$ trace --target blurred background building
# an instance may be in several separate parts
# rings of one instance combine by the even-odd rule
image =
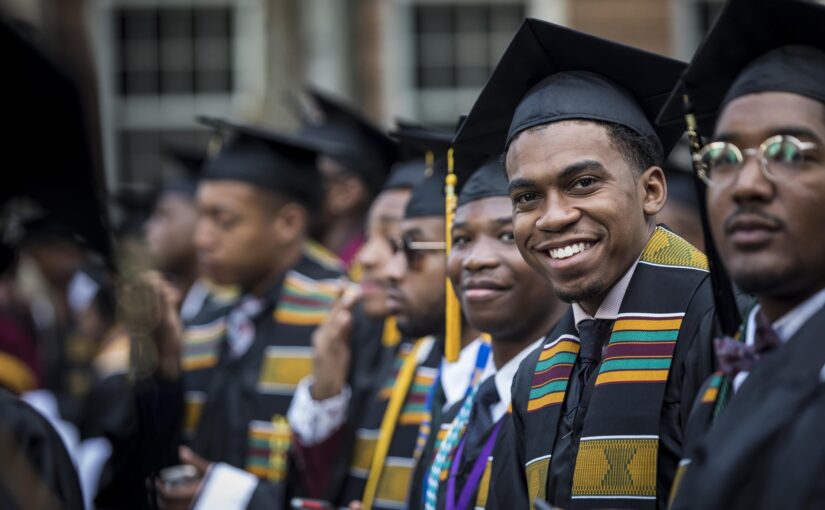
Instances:
[[[88,122],[96,136],[99,171],[109,190],[124,184],[157,182],[168,169],[162,151],[169,145],[205,148],[208,134],[193,122],[197,114],[229,116],[286,128],[297,127],[301,86],[309,83],[350,100],[375,120],[389,126],[396,117],[452,127],[459,114],[467,111],[524,15],[541,18],[680,58],[688,58],[721,6],[721,0],[0,0],[0,7],[32,29],[76,73],[87,95]]]

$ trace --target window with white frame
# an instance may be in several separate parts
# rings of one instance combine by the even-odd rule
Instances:
[[[210,7],[153,8],[139,7],[126,7],[113,12],[116,18],[117,70],[118,92],[123,95],[231,93],[233,69],[232,56],[233,27],[232,20],[233,10],[227,6]]]
[[[123,183],[157,183],[175,166],[164,158],[164,149],[173,146],[205,149],[209,134],[195,123],[195,117],[202,114],[222,116],[229,115],[240,98],[260,93],[265,74],[265,31],[264,0],[98,0],[93,11],[94,35],[101,41],[97,44],[101,81],[101,109],[108,181],[111,188]]]
[[[411,10],[412,45],[412,92],[415,97],[414,106],[420,121],[453,126],[460,114],[467,112],[486,81],[525,15],[525,3],[512,1],[491,1],[465,2],[413,3]]]

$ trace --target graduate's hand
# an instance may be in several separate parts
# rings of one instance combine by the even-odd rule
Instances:
[[[201,481],[195,481],[181,485],[169,486],[165,485],[162,481],[158,480],[156,483],[157,505],[160,510],[189,510],[201,486]]]
[[[360,288],[354,285],[348,285],[333,305],[329,315],[326,319],[313,333],[313,350],[314,382],[310,391],[314,400],[323,400],[337,395],[344,389],[351,358],[350,339],[353,323],[353,309],[361,296]]]
[[[198,455],[188,447],[182,445],[179,449],[179,456],[181,463],[191,465],[196,468],[199,474],[203,477],[213,463]]]
[[[361,501],[353,501],[348,505],[348,510],[361,510],[363,509],[363,505]]]
[[[150,272],[144,275],[143,280],[155,291],[157,306],[156,326],[153,332],[153,337],[158,356],[158,369],[163,376],[173,380],[178,378],[180,370],[180,361],[182,350],[182,325],[179,313],[179,309],[181,301],[181,294],[175,287],[158,272]]]
[[[156,480],[157,499],[158,505],[161,510],[168,510],[189,509],[201,488],[203,479],[211,464],[209,461],[197,455],[189,447],[181,446],[179,449],[179,456],[181,463],[194,466],[198,474],[198,479],[191,482],[179,485],[170,486],[160,480]]]

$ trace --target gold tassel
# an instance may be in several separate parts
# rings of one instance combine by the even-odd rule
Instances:
[[[446,324],[445,339],[445,357],[448,362],[454,362],[458,360],[461,347],[461,314],[460,303],[455,293],[451,280],[447,276],[446,281],[446,301],[445,320]],[[445,179],[445,247],[446,257],[449,257],[452,246],[452,239],[451,230],[457,205],[457,197],[455,191],[457,177],[454,172],[454,154],[451,147],[447,152],[448,173]]]
[[[382,345],[385,347],[394,347],[400,342],[401,338],[400,330],[398,330],[395,316],[390,315],[385,319],[382,336]]]
[[[434,155],[433,151],[428,150],[425,154],[425,177],[431,177],[433,173],[434,165]]]

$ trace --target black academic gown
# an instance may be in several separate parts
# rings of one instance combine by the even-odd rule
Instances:
[[[416,367],[414,377],[406,393],[403,406],[397,420],[373,506],[374,509],[389,510],[400,507],[406,500],[416,462],[415,457],[421,424],[430,418],[426,405],[427,398],[436,379],[437,371],[443,355],[441,340],[435,340],[426,358]],[[341,507],[345,507],[352,501],[362,499],[369,475],[380,428],[402,364],[415,342],[404,342],[377,386],[363,415],[357,418],[358,425],[356,430],[354,446],[343,487],[334,500]]]
[[[82,493],[74,466],[61,439],[45,418],[27,404],[4,389],[0,389],[0,481],[0,508],[12,510],[24,508],[82,510],[84,506]]]
[[[346,508],[351,501],[362,500],[369,475],[379,432],[392,391],[396,386],[397,375],[406,357],[410,354],[416,342],[404,341],[398,345],[384,350],[378,372],[369,385],[372,391],[364,403],[352,403],[345,428],[346,438],[352,444],[345,444],[334,461],[333,483],[329,486],[327,499],[336,507]],[[441,341],[435,341],[425,359],[417,365],[413,379],[404,396],[404,402],[397,420],[372,508],[376,510],[388,510],[400,508],[406,498],[415,461],[416,446],[420,427],[427,414],[425,405],[427,396],[436,378],[437,369],[442,357]],[[262,510],[275,508],[273,503],[279,495],[278,487],[270,483],[260,483],[247,506],[248,510]],[[358,409],[357,414],[353,414],[353,409]]]
[[[372,401],[378,382],[383,380],[391,366],[400,345],[382,346],[382,337],[384,322],[368,318],[360,307],[356,307],[351,342],[351,362],[348,375],[351,395],[347,410],[347,419],[342,428],[329,439],[319,445],[308,447],[296,443],[292,453],[297,477],[302,485],[296,488],[296,495],[335,501],[341,493],[347,478],[359,422],[366,413],[370,413]],[[249,510],[269,510],[282,498],[281,490],[269,483],[263,481],[256,488],[247,506]],[[309,478],[314,482],[323,479],[321,494],[307,493]],[[318,483],[313,483],[313,488],[318,491]]]
[[[672,509],[766,509],[785,508],[804,509],[825,508],[825,443],[822,439],[825,421],[825,383],[822,370],[825,363],[825,343],[821,332],[825,329],[825,307],[810,318],[788,342],[759,361],[740,388],[730,399],[715,419],[709,431],[686,456],[690,459],[678,489]],[[718,394],[710,384],[711,394],[701,396],[695,412],[705,410]]]
[[[318,255],[318,249],[306,249],[300,261],[266,292],[267,306],[254,320],[255,340],[246,352],[237,359],[229,357],[226,336],[226,318],[232,306],[207,307],[185,328],[183,342],[182,377],[174,382],[156,376],[135,385],[124,414],[127,424],[113,441],[113,451],[97,501],[102,508],[147,508],[145,480],[162,468],[177,463],[177,446],[182,443],[190,445],[196,453],[211,461],[227,463],[269,481],[276,504],[268,508],[285,508],[292,488],[299,487],[288,455],[292,435],[285,418],[295,384],[311,372],[311,332],[323,321],[340,290],[341,265],[333,259]]]
[[[227,338],[226,314],[216,317],[202,316],[184,331],[183,372],[182,381],[186,408],[185,431],[189,443],[195,452],[210,461],[221,462],[243,469],[271,483],[298,487],[289,458],[291,435],[286,416],[294,389],[299,381],[312,372],[311,333],[324,319],[340,291],[341,268],[306,251],[302,259],[265,293],[265,308],[254,320],[255,336],[251,346],[237,358],[230,354]]]
[[[714,366],[711,341],[716,331],[709,277],[704,257],[681,238],[659,227],[651,238],[630,281],[603,358],[586,388],[567,382],[575,376],[579,365],[578,336],[571,309],[561,320],[543,345],[522,362],[512,388],[512,420],[505,423],[493,463],[492,483],[486,508],[500,510],[530,507],[534,498],[543,498],[562,508],[664,508],[681,454],[683,431],[695,396]],[[582,402],[585,414],[582,420],[565,420],[562,409],[571,409],[574,402]],[[622,351],[628,347],[642,351]]]

